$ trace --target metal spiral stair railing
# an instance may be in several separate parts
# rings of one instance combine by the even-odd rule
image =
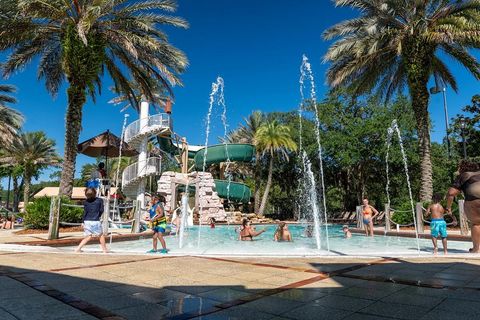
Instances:
[[[165,113],[160,113],[148,117],[148,120],[145,126],[141,126],[142,119],[137,120],[128,125],[125,130],[124,141],[129,144],[129,146],[138,150],[139,147],[143,139],[147,136],[170,135],[172,132],[171,119],[169,115]]]
[[[143,119],[137,120],[128,125],[125,130],[124,137],[125,142],[138,151],[141,144],[145,137],[164,135],[170,135],[172,131],[171,128],[171,120],[169,115],[165,113],[160,113],[148,117],[146,124],[142,126]],[[125,195],[129,197],[135,197],[137,194],[139,186],[143,179],[152,176],[161,174],[161,169],[162,157],[150,157],[143,161],[134,163],[125,168],[122,174],[122,190]]]
[[[143,165],[138,162],[128,166],[122,173],[122,189],[123,193],[127,196],[132,197],[136,196],[139,184],[144,179],[150,176],[159,175],[161,172],[161,165],[162,159],[159,157],[149,157]]]

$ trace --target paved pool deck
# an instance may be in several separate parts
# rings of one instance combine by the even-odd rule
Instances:
[[[480,312],[480,258],[437,257],[400,259],[380,258],[227,258],[198,257],[192,256],[95,254],[0,252],[0,319],[69,319],[73,320],[88,319],[295,319],[436,319],[478,319]]]

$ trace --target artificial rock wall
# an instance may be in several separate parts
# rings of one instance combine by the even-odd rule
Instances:
[[[195,213],[201,212],[200,213],[201,224],[207,224],[212,217],[217,221],[226,221],[227,216],[223,206],[222,201],[215,190],[215,182],[210,172],[194,172],[187,174],[177,173],[168,171],[170,172],[164,172],[158,181],[158,192],[164,195],[166,199],[166,204],[165,209],[170,210],[175,208],[179,205],[175,203],[177,197],[176,192],[177,185],[184,185],[188,182],[189,185],[195,185],[196,189],[195,202]],[[198,214],[196,220],[198,222]]]

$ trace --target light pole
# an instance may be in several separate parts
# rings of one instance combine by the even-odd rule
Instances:
[[[442,92],[443,96],[444,114],[445,120],[446,133],[447,147],[448,157],[450,160],[451,156],[451,151],[449,135],[449,130],[448,113],[447,104],[446,93],[446,89],[444,85],[441,89],[437,84],[435,87],[430,88],[430,93],[432,94],[436,94],[440,92]]]
[[[462,141],[463,145],[463,156],[465,160],[467,159],[466,144],[465,133],[466,125],[466,121],[464,117],[465,116],[460,116],[459,121],[461,132]]]

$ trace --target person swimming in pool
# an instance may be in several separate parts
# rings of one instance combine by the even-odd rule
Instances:
[[[473,246],[469,251],[472,253],[480,253],[480,164],[464,160],[459,164],[459,175],[449,189],[447,196],[447,212],[451,214],[451,209],[454,198],[459,194],[463,192],[465,198],[464,211],[467,218],[471,224],[471,235]]]
[[[362,210],[363,216],[363,222],[366,235],[367,236],[371,235],[369,236],[373,237],[374,236],[373,229],[374,231],[373,220],[379,213],[373,206],[369,205],[369,200],[365,197],[363,200],[363,212]]]
[[[347,239],[352,237],[352,234],[350,230],[349,229],[348,225],[343,225],[342,227],[342,231],[344,234],[344,238],[346,238]]]
[[[259,231],[255,231],[255,230],[251,225],[249,220],[245,218],[246,219],[243,219],[239,234],[239,240],[244,241],[253,241],[254,237],[258,236],[266,231],[266,229],[261,230]]]
[[[275,232],[274,237],[274,241],[278,242],[283,241],[291,242],[292,241],[292,237],[290,232],[289,232],[287,224],[284,222],[280,222],[276,231]]]

